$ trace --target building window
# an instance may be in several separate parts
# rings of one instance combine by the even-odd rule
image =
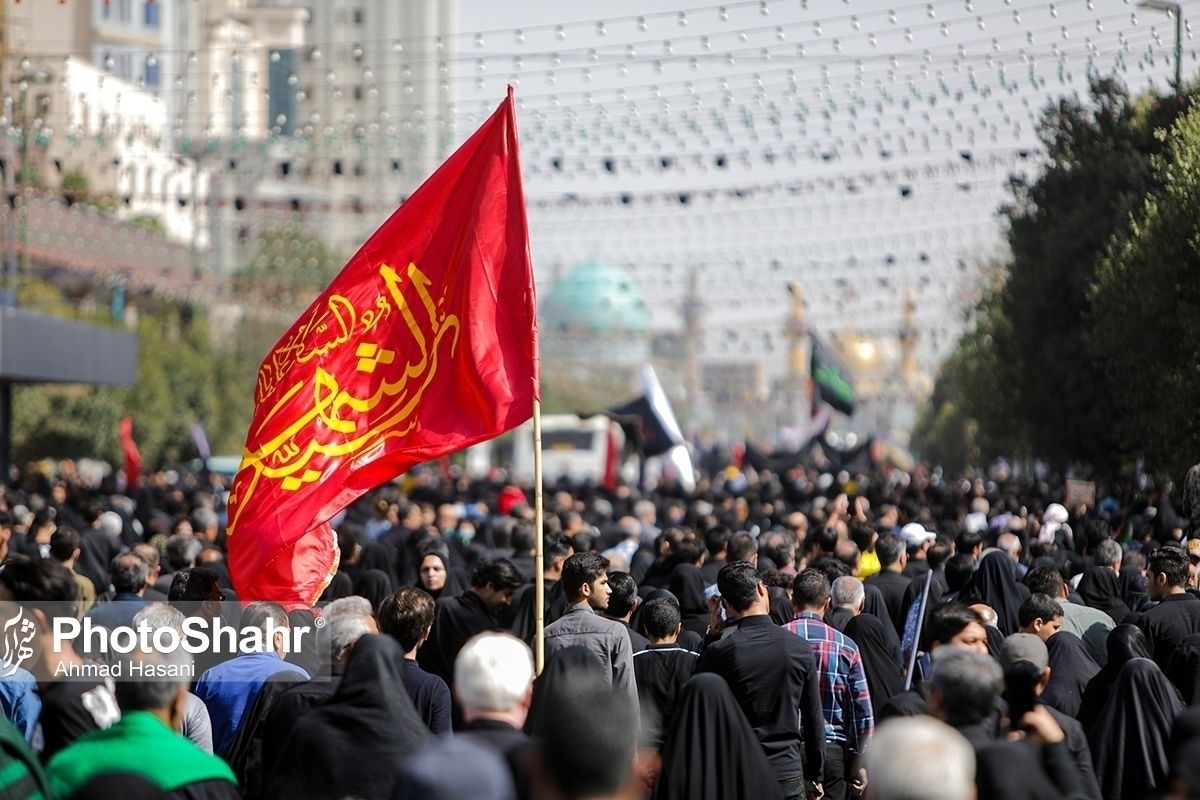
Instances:
[[[118,20],[122,22],[130,22],[132,18],[132,0],[117,0],[118,4]]]
[[[107,20],[111,18],[111,4],[110,0],[101,0],[101,18]]]
[[[154,0],[145,0],[144,9],[144,25],[149,28],[158,28],[160,24],[159,9],[157,2]]]
[[[356,25],[363,25],[365,22],[365,15],[363,9],[359,8],[353,11],[353,23]]]
[[[353,96],[355,101],[362,101],[364,93],[362,86],[355,86],[353,89]]]

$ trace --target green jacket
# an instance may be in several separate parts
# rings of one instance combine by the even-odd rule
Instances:
[[[4,717],[0,715],[0,800],[40,800],[51,797],[45,776],[38,760],[16,727]]]
[[[194,784],[213,781],[219,784],[228,783],[231,790],[237,785],[231,768],[220,758],[203,752],[181,735],[171,730],[158,717],[147,711],[131,711],[112,727],[88,733],[51,758],[46,770],[51,789],[59,797],[67,797],[98,775],[116,772],[129,772],[144,776],[168,794]]]

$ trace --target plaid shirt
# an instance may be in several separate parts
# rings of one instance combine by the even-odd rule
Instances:
[[[845,742],[852,753],[865,753],[874,728],[873,711],[867,682],[860,654],[854,642],[843,634],[823,622],[820,616],[812,612],[804,611],[786,626],[789,631],[805,639],[811,645],[817,664],[827,741]]]

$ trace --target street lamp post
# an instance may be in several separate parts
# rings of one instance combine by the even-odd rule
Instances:
[[[1167,14],[1173,18],[1175,23],[1175,37],[1174,58],[1175,68],[1174,89],[1177,96],[1182,93],[1181,65],[1182,61],[1182,32],[1183,24],[1181,3],[1167,0],[1143,0],[1139,3],[1139,7],[1162,12]]]

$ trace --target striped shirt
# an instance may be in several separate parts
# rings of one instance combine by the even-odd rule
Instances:
[[[788,630],[806,640],[813,650],[817,665],[827,741],[844,742],[852,753],[864,753],[874,730],[873,710],[867,682],[860,654],[853,641],[827,624],[814,612],[804,611],[786,626]]]

